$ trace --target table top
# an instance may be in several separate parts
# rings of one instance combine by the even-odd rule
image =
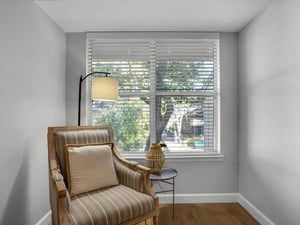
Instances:
[[[173,178],[177,176],[177,170],[176,170],[172,168],[167,167],[163,167],[161,170],[160,174],[150,174],[150,180],[155,181],[167,180]]]

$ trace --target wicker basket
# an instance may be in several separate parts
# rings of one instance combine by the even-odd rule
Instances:
[[[146,155],[146,159],[147,165],[151,170],[151,173],[158,174],[159,174],[161,169],[164,164],[165,160],[165,157],[160,144],[151,144],[151,145]]]

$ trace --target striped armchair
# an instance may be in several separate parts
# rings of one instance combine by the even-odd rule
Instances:
[[[48,148],[49,170],[49,186],[50,202],[52,213],[52,225],[125,225],[148,224],[158,225],[158,207],[159,203],[158,198],[152,190],[149,183],[149,169],[136,163],[130,162],[122,158],[115,149],[113,143],[111,146],[112,163],[117,179],[118,184],[73,195],[70,192],[70,184],[68,166],[69,161],[66,155],[66,149],[70,144],[83,145],[94,145],[114,142],[113,133],[111,126],[85,126],[81,127],[48,127]]]

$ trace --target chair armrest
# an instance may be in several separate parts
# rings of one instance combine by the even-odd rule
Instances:
[[[57,221],[53,221],[53,224],[61,225],[65,225],[68,224],[68,218],[70,211],[70,199],[68,193],[68,191],[65,184],[64,179],[60,171],[56,166],[56,162],[54,162],[50,161],[50,169],[49,173],[50,177],[49,181],[50,191],[50,201],[52,213],[53,214],[52,219],[54,219]]]
[[[149,195],[153,197],[156,207],[159,204],[157,195],[155,194],[150,185],[149,177],[150,173],[150,169],[146,167],[141,165],[136,162],[123,159],[115,158],[114,162],[117,175],[119,179],[120,183],[131,188],[135,189],[135,190]]]

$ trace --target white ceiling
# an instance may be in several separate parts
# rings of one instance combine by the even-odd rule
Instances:
[[[208,31],[235,32],[240,30],[274,0],[34,0],[64,31],[69,32],[104,31]]]

